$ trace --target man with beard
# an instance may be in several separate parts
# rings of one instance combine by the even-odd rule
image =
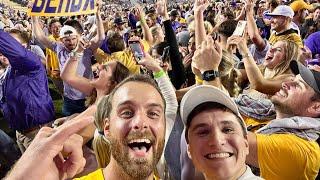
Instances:
[[[111,145],[111,159],[109,165],[103,169],[100,169],[86,176],[79,178],[84,180],[121,179],[157,179],[154,173],[157,164],[162,154],[164,146],[166,125],[165,120],[165,101],[159,89],[153,80],[141,75],[134,75],[121,82],[110,94],[108,98],[104,98],[100,103],[97,111],[103,112],[105,121],[105,125],[104,132],[105,136],[109,141]],[[28,150],[21,158],[7,177],[9,179],[22,179],[27,173],[29,178],[44,179],[59,179],[71,178],[78,172],[80,172],[84,165],[83,156],[81,148],[82,144],[82,138],[77,135],[72,135],[93,121],[87,118],[76,121],[71,121],[64,124],[57,129],[46,128],[41,130]],[[63,162],[57,160],[61,157],[60,153],[64,154],[67,156]]]
[[[297,30],[292,27],[292,21],[294,14],[294,13],[290,6],[282,5],[277,6],[272,13],[266,13],[266,16],[271,17],[270,24],[271,22],[271,28],[273,32],[272,33],[269,39],[270,44],[272,45],[281,40],[289,40],[294,42],[300,46],[301,47],[303,47],[303,44],[300,35],[298,34]]]
[[[164,146],[165,130],[165,101],[159,89],[153,80],[140,75],[135,75],[121,82],[111,93],[108,98],[102,100],[97,111],[105,111],[103,118],[105,122],[104,135],[111,145],[111,156],[109,165],[105,169],[100,169],[80,179],[104,179],[103,176],[107,179],[151,179],[155,178],[154,172],[157,164],[162,154]]]
[[[308,15],[308,10],[314,9],[313,8],[313,6],[308,4],[302,0],[296,0],[290,4],[290,6],[294,12],[293,22],[298,29],[299,27],[300,33],[302,36],[302,38],[304,38],[306,34],[307,29],[302,26],[305,20]]]
[[[275,106],[276,112],[276,119],[272,121],[264,127],[253,133],[248,133],[249,147],[249,154],[247,157],[247,163],[253,166],[260,168],[261,176],[266,179],[315,179],[318,173],[320,166],[320,151],[319,144],[315,141],[319,141],[320,127],[320,73],[309,69],[294,60],[290,65],[292,72],[297,75],[292,81],[283,83],[282,88],[271,99]]]

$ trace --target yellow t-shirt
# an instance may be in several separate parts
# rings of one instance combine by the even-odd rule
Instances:
[[[247,127],[249,127],[250,131],[253,132],[254,132],[270,122],[272,120],[259,120],[249,117],[248,117],[244,115],[242,115],[243,118],[245,122]]]
[[[303,43],[301,38],[298,33],[294,32],[295,31],[291,29],[289,30],[288,30],[282,33],[276,34],[275,32],[271,34],[270,38],[269,39],[270,44],[272,45],[276,43],[277,41],[284,40],[289,40],[295,42],[299,47],[303,47]]]
[[[106,63],[113,60],[117,61],[121,63],[128,68],[131,74],[139,74],[140,72],[140,65],[137,65],[137,64],[134,57],[132,52],[128,49],[127,49],[123,51],[115,52],[110,55],[106,54],[103,50],[99,49],[98,49],[95,54],[95,59],[96,57],[97,62],[102,63]],[[150,46],[147,41],[143,40],[140,40],[140,41],[143,46],[145,52],[148,52],[150,48]]]
[[[79,178],[75,178],[75,180],[104,180],[103,172],[102,170],[104,169],[99,169],[85,176]],[[153,179],[155,180],[159,180],[159,177],[158,179],[155,175]]]
[[[75,180],[104,180],[103,172],[102,169],[99,169],[85,176],[79,177],[81,178],[75,178]]]
[[[111,55],[104,53],[104,51],[100,49],[98,49],[95,54],[96,61],[103,64],[108,62],[111,61],[117,61],[121,63],[129,69],[130,73],[135,74],[139,74],[140,72],[140,65],[137,65],[132,53],[130,50],[126,50],[113,53]]]
[[[308,141],[298,137],[292,134],[273,134],[269,135],[257,134],[257,141],[258,161],[260,169],[261,176],[267,180],[304,180],[315,179],[317,175],[318,171],[320,167],[320,150],[319,145],[315,142]]]
[[[48,48],[46,48],[46,63],[47,71],[48,75],[52,78],[60,79],[60,74],[59,63],[58,58],[55,52]],[[50,35],[48,38],[52,41],[59,41],[59,38],[54,38],[53,35]]]

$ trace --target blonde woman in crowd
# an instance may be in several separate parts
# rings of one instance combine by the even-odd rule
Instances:
[[[276,42],[269,50],[266,55],[264,63],[260,66],[256,65],[254,60],[248,49],[245,39],[241,37],[237,36],[232,36],[229,40],[232,44],[237,45],[238,49],[241,53],[244,64],[244,71],[242,71],[241,76],[244,79],[248,78],[250,85],[250,90],[247,92],[254,97],[260,97],[265,98],[274,94],[279,91],[283,82],[292,79],[293,75],[291,71],[289,66],[291,61],[297,59],[299,50],[298,46],[295,42],[285,40]]]

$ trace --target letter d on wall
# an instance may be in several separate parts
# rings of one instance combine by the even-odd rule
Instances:
[[[45,1],[43,0],[41,0],[41,5],[39,6],[37,6],[38,2],[38,0],[35,0],[35,1],[32,8],[32,12],[41,12],[42,11],[45,4]]]

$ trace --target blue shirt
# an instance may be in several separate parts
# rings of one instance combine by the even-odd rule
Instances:
[[[0,31],[0,52],[10,61],[11,69],[6,76],[2,86],[3,94],[3,98],[1,99],[0,106],[3,111],[4,117],[9,123],[11,129],[20,131],[29,129],[39,125],[47,123],[54,120],[54,116],[55,114],[52,99],[49,92],[47,76],[46,75],[46,71],[38,56],[26,49],[17,41],[6,32]]]

